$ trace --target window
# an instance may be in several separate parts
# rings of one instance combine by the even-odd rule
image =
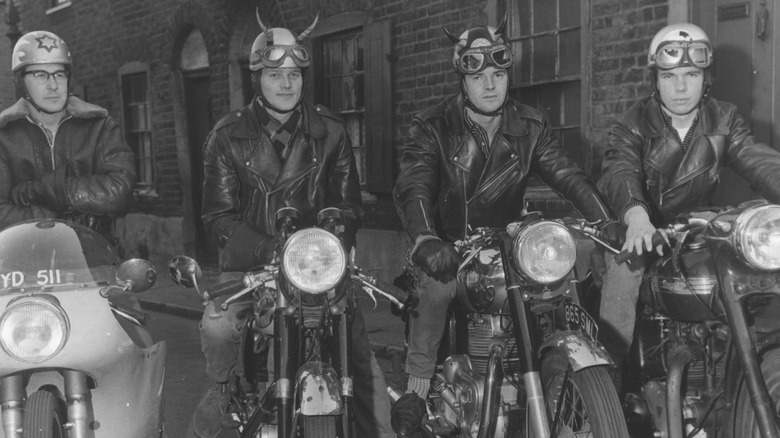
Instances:
[[[322,87],[323,103],[338,114],[344,119],[355,157],[361,186],[365,187],[367,181],[366,174],[365,110],[364,65],[363,35],[361,29],[327,37],[322,43],[322,55],[324,61]]]
[[[581,140],[581,95],[580,0],[506,0],[508,19],[507,35],[515,58],[510,95],[523,103],[537,108],[546,114],[563,147],[568,151],[570,157],[582,165],[586,162],[587,154]]]
[[[314,41],[313,59],[314,101],[323,104],[339,114],[345,120],[356,160],[361,186],[364,191],[379,193],[389,193],[392,188],[393,160],[392,104],[391,99],[392,93],[390,55],[390,20],[369,22],[367,16],[346,13],[343,17],[332,17],[331,33],[318,36]]]
[[[130,146],[135,154],[138,175],[137,192],[141,194],[154,194],[154,167],[151,130],[151,111],[148,84],[148,76],[146,71],[121,75],[123,122],[125,140]]]

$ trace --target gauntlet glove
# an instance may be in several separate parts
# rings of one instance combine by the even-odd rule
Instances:
[[[457,273],[457,269],[459,261],[459,255],[452,244],[441,240],[437,238],[432,238],[422,242],[415,252],[412,258],[415,263],[429,276],[438,281],[445,283],[454,279]]]

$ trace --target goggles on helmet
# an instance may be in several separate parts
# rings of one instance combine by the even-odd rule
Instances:
[[[289,56],[298,67],[308,67],[311,61],[311,57],[309,51],[304,45],[274,45],[268,46],[261,51],[259,62],[269,68],[279,68]]]
[[[497,68],[505,69],[511,66],[512,62],[512,54],[508,47],[503,45],[468,49],[462,52],[459,56],[457,67],[458,71],[465,74],[474,74],[482,71],[486,68],[491,65]]]
[[[674,41],[670,41],[661,44],[655,54],[655,63],[658,68],[663,69],[669,69],[677,67],[690,66],[701,68],[705,68],[709,67],[712,61],[712,52],[709,44],[701,41],[686,42]]]

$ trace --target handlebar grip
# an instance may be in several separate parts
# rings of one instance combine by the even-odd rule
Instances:
[[[635,253],[624,250],[617,254],[614,259],[617,264],[623,264]],[[660,231],[656,230],[652,237],[652,247],[654,248],[665,243],[666,241]]]
[[[242,290],[246,287],[242,279],[238,279],[236,280],[231,280],[224,283],[219,284],[215,286],[211,289],[204,292],[204,296],[209,300],[213,300],[219,297],[236,293]]]

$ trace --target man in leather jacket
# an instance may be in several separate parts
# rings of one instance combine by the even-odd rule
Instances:
[[[411,140],[402,153],[400,174],[394,189],[394,200],[401,220],[415,243],[409,255],[417,268],[419,303],[414,314],[410,315],[406,371],[409,375],[406,392],[393,406],[392,425],[400,436],[409,436],[415,433],[425,412],[424,402],[435,367],[438,347],[444,330],[448,306],[455,294],[455,277],[459,260],[452,243],[467,236],[469,227],[490,226],[503,227],[522,216],[525,208],[524,195],[529,178],[533,172],[574,205],[590,221],[608,221],[610,214],[598,195],[595,187],[576,163],[567,157],[548,124],[539,112],[508,97],[509,69],[512,65],[512,54],[501,36],[505,22],[497,28],[486,26],[471,28],[456,38],[446,32],[455,45],[453,63],[460,80],[461,92],[416,116],[410,129]]]
[[[97,230],[114,243],[113,218],[124,215],[131,204],[136,175],[133,152],[122,139],[120,127],[103,108],[85,102],[70,94],[72,59],[66,43],[53,33],[35,30],[22,36],[14,47],[12,65],[16,90],[23,97],[0,114],[0,229],[26,219],[43,218],[57,218],[75,221]]]
[[[652,252],[652,236],[657,228],[667,225],[673,216],[687,210],[709,205],[709,198],[718,181],[720,171],[725,164],[729,166],[772,202],[780,202],[780,153],[763,144],[757,143],[734,105],[710,97],[712,50],[708,37],[699,27],[688,23],[677,23],[661,29],[651,42],[648,57],[648,65],[652,76],[653,94],[632,106],[624,116],[611,127],[598,186],[620,219],[627,227],[623,249],[642,255],[643,251]],[[619,369],[627,354],[633,337],[636,305],[643,272],[640,259],[630,265],[616,265],[611,254],[607,254],[601,304],[601,339]],[[660,246],[655,248],[659,255],[663,251]],[[618,372],[617,385],[621,382]]]
[[[309,50],[300,43],[314,25],[297,37],[285,28],[266,28],[260,23],[263,32],[255,40],[250,53],[250,68],[256,98],[245,108],[232,112],[218,121],[208,137],[204,149],[204,188],[202,218],[207,229],[216,235],[220,248],[221,281],[238,277],[245,271],[271,262],[277,245],[276,214],[280,207],[293,207],[301,212],[301,227],[316,225],[318,212],[327,207],[339,208],[346,220],[347,244],[351,246],[363,214],[359,182],[350,140],[343,121],[327,108],[303,101],[303,77],[310,62]],[[188,436],[215,437],[220,433],[229,401],[228,378],[243,372],[238,350],[253,305],[251,301],[235,301],[224,311],[213,301],[205,309],[201,323],[201,342],[207,365],[206,373],[215,383],[197,407]],[[361,313],[357,308],[352,326],[356,431],[360,437],[393,437],[389,422],[390,402],[383,373],[372,352]],[[273,354],[270,350],[268,369],[273,373]]]

